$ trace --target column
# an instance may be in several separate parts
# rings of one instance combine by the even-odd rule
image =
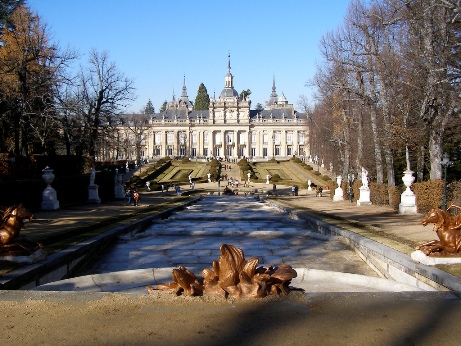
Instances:
[[[208,156],[214,156],[214,131],[210,130],[208,132]]]

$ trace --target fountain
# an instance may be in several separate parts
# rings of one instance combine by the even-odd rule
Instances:
[[[219,261],[212,261],[212,269],[204,269],[202,272],[203,278],[199,278],[182,266],[177,269],[173,269],[172,274],[174,282],[163,285],[158,285],[157,289],[173,291],[178,295],[183,294],[191,296],[200,296],[204,294],[216,295],[226,297],[230,295],[235,298],[262,298],[268,295],[288,294],[293,288],[289,286],[291,280],[297,276],[296,272],[290,265],[282,265],[274,268],[270,266],[266,268],[262,266],[258,268],[259,260],[256,258],[251,258],[247,261],[245,261],[243,250],[227,243],[220,246],[220,252]],[[148,285],[148,291],[151,292],[156,288]]]

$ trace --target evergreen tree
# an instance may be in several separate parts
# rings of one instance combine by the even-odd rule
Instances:
[[[264,108],[262,104],[261,103],[257,103],[255,107],[255,110],[263,110]]]
[[[210,98],[207,92],[207,90],[203,83],[201,83],[198,89],[198,90],[194,105],[194,110],[208,110],[210,102]]]
[[[244,90],[240,93],[239,98],[240,102],[241,101],[245,99],[252,93],[250,89],[246,89],[248,90]]]
[[[167,105],[167,101],[165,100],[162,105],[160,109],[160,112],[164,112],[166,109]]]
[[[154,114],[155,112],[155,110],[152,103],[150,99],[149,99],[147,104],[144,110],[144,114]]]

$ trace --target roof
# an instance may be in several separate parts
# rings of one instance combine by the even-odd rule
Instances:
[[[306,120],[307,118],[307,113],[300,113],[295,111],[294,116],[292,113],[292,108],[276,108],[278,109],[256,110],[250,110],[250,119],[273,119],[277,120],[288,119],[292,119],[296,118]],[[152,118],[155,122],[155,120],[187,120],[187,114],[185,109],[169,109],[164,112],[153,114]],[[210,119],[210,114],[209,110],[195,110],[187,112],[190,119],[194,119],[201,118],[206,119]]]

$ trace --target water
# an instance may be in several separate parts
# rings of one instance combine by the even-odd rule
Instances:
[[[317,269],[366,275],[376,277],[375,272],[348,247],[340,237],[327,239],[312,234],[311,230],[307,228],[304,221],[291,219],[285,212],[249,197],[237,196],[207,196],[205,199],[181,211],[174,213],[167,219],[154,221],[152,225],[141,234],[121,236],[116,243],[97,257],[93,265],[81,275],[100,274],[128,270],[152,268],[169,268],[181,265],[199,273],[201,269],[211,267],[211,262],[218,259],[220,245],[226,243],[241,248],[244,252],[246,259],[257,257],[261,266],[287,264],[297,268]]]

